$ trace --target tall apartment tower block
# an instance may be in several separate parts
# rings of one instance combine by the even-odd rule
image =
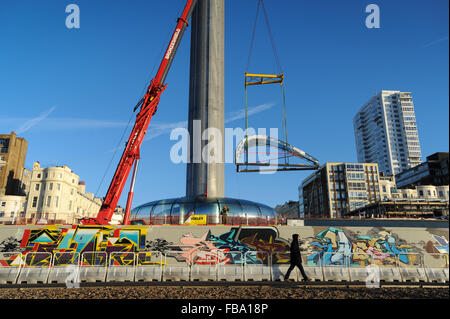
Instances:
[[[358,112],[354,118],[354,128],[356,143],[358,162],[374,163],[378,163],[379,170],[387,175],[394,175],[408,169],[416,166],[422,163],[421,156],[422,156],[417,127],[414,106],[410,92],[391,91],[383,90],[370,99]]]

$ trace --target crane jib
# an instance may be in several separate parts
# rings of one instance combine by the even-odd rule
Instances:
[[[113,214],[134,161],[139,157],[139,148],[147,129],[153,114],[155,113],[159,102],[159,97],[167,86],[163,84],[186,28],[188,24],[188,20],[196,4],[196,0],[187,0],[182,16],[178,20],[175,30],[156,75],[148,89],[146,94],[135,107],[134,112],[141,106],[141,111],[138,113],[134,127],[129,138],[102,205],[96,218],[86,218],[82,220],[82,224],[108,224]],[[134,186],[127,200],[127,206],[124,221],[127,223],[130,212],[131,203]]]
[[[166,61],[167,60],[169,60],[172,53],[173,49],[174,48],[180,32],[181,32],[181,29],[179,28],[177,28],[175,32],[171,42],[165,56]]]

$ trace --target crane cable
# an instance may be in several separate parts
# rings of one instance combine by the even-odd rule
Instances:
[[[269,19],[264,4],[263,0],[258,0],[256,15],[253,27],[246,69],[246,73],[248,72],[250,65],[251,59],[254,43],[258,19],[260,8],[262,8],[263,13],[268,31],[269,37],[273,52],[275,60],[279,74],[283,74],[283,71],[276,46],[272,30],[271,29]],[[285,90],[285,83],[282,82],[281,88],[282,102],[282,129],[283,139],[286,144],[288,140],[287,135],[287,122]],[[246,140],[248,137],[248,113],[247,90],[247,86],[245,86],[245,118],[246,136]],[[288,159],[289,158],[285,157],[285,163],[288,163]],[[248,154],[246,154],[247,158],[243,160],[248,161]],[[246,148],[246,153],[248,153],[248,144]]]

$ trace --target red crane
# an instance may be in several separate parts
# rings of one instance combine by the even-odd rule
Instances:
[[[197,0],[187,0],[182,15],[178,18],[176,27],[158,70],[156,75],[152,80],[144,96],[139,102],[134,109],[135,112],[140,106],[133,129],[129,137],[125,148],[99,212],[96,218],[87,218],[80,220],[83,225],[105,225],[109,224],[122,192],[129,174],[134,163],[134,171],[123,222],[124,225],[129,224],[129,218],[132,200],[134,192],[134,181],[139,159],[139,150],[147,130],[152,117],[156,113],[162,92],[166,89],[167,84],[164,83],[166,77],[185,30]]]

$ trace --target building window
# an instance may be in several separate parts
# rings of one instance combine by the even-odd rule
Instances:
[[[3,207],[7,206],[6,205],[6,202],[2,202],[1,205]]]
[[[55,199],[55,207],[58,207],[59,198],[58,195]]]
[[[37,207],[37,199],[39,199],[35,196],[34,198],[33,196],[32,207],[35,208]]]
[[[60,191],[61,189],[61,184],[58,183],[57,186],[57,190]]]
[[[49,186],[49,190],[53,190],[53,183],[50,183]]]
[[[419,190],[419,196],[422,196],[420,197],[424,196],[424,194],[422,190]]]
[[[443,198],[442,197],[444,196],[442,191],[439,191],[439,197]]]
[[[38,191],[39,191],[39,186],[41,185],[37,184],[35,186],[35,190]]]
[[[10,218],[14,218],[15,214],[16,213],[12,212],[10,214]]]
[[[0,218],[3,217],[4,217],[4,211],[0,211]]]
[[[48,196],[47,201],[47,207],[50,207],[51,203],[51,196]]]

